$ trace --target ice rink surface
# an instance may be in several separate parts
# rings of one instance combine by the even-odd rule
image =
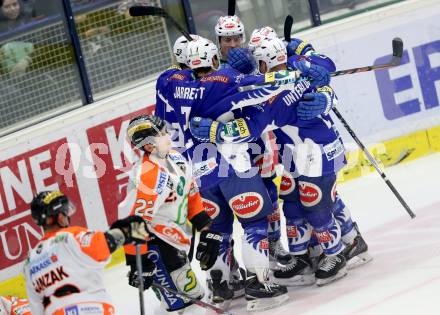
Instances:
[[[374,258],[371,263],[350,271],[348,275],[339,281],[320,288],[314,286],[289,288],[290,299],[282,306],[268,311],[257,312],[253,314],[271,315],[310,314],[316,315],[399,314],[423,315],[440,314],[440,152],[414,161],[394,166],[384,171],[418,217],[412,220],[376,172],[339,186],[338,190],[352,214],[369,246],[369,252]],[[117,308],[117,314],[131,315],[140,314],[138,291],[128,285],[126,280],[127,266],[120,265],[106,271],[106,284]],[[159,313],[159,304],[152,291],[148,290],[144,293],[145,299],[146,315]],[[229,311],[236,315],[247,314],[244,298],[233,301]],[[213,314],[198,307],[184,314]],[[205,279],[197,264],[193,262],[195,272],[204,285]],[[238,224],[234,225],[236,241],[241,238],[242,230]],[[235,254],[240,257],[239,245]],[[283,244],[287,243],[283,234]]]

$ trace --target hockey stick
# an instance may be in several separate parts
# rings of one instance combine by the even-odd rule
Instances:
[[[289,43],[291,40],[291,34],[293,23],[293,18],[291,15],[287,15],[284,24],[284,37],[286,42]]]
[[[345,128],[349,133],[366,156],[370,162],[379,174],[402,205],[410,216],[411,218],[415,218],[416,216],[394,186],[387,177],[385,173],[380,168],[375,159],[359,139],[338,110],[336,108],[332,108],[333,112],[341,122]]]
[[[391,60],[387,63],[382,64],[356,68],[349,69],[336,71],[329,74],[332,76],[339,76],[348,74],[352,74],[362,72],[384,69],[396,66],[400,64],[403,52],[403,43],[401,39],[396,37],[392,42],[393,54]],[[239,87],[240,92],[252,90],[263,87],[269,87],[273,86],[277,82],[268,83],[259,85],[252,85]]]
[[[403,52],[403,42],[401,38],[395,37],[392,42],[393,54],[391,60],[387,63],[379,65],[375,65],[364,67],[342,70],[331,73],[331,76],[338,76],[348,74],[352,74],[361,72],[365,72],[374,70],[378,70],[396,66],[400,65]]]
[[[224,310],[220,308],[205,302],[204,301],[193,298],[188,295],[184,293],[179,292],[170,288],[163,286],[162,285],[157,283],[153,283],[152,286],[153,287],[160,290],[169,292],[170,293],[180,297],[186,299],[190,300],[193,303],[201,307],[215,311],[216,314],[233,315],[232,313],[225,311]]]
[[[228,16],[233,16],[235,15],[236,1],[234,0],[228,0]]]
[[[411,218],[415,218],[415,215],[403,198],[401,196],[394,186],[389,180],[384,172],[380,168],[373,157],[366,148],[353,131],[337,109],[333,108],[334,113],[364,153],[370,162],[379,174],[408,213]],[[388,64],[359,68],[337,71],[331,74],[333,76],[355,73],[387,68],[388,67],[396,66],[400,64],[403,51],[403,41],[399,38],[394,38],[392,42],[393,52],[392,58]],[[284,25],[284,36],[286,41],[290,43],[291,37],[291,30],[293,23],[293,19],[289,14],[286,18]]]
[[[151,6],[136,5],[129,8],[129,12],[130,16],[134,17],[141,16],[155,16],[162,17],[168,20],[180,33],[186,37],[188,41],[192,41],[193,39],[188,32],[171,17],[163,8]]]
[[[137,243],[136,248],[136,264],[138,275],[139,287],[138,285],[139,292],[140,312],[141,315],[145,315],[144,305],[144,301],[143,290],[144,292],[142,273],[141,251],[141,245]]]
[[[196,229],[194,225],[192,227],[192,233],[190,249],[187,256],[188,256],[188,260],[191,262],[193,258],[194,252],[195,241]]]

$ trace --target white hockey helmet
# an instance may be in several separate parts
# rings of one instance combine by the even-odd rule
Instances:
[[[173,53],[178,63],[186,64],[187,60],[186,53],[187,43],[188,45],[188,40],[185,36],[181,35],[175,42],[173,46]],[[195,39],[199,36],[191,34],[189,35],[194,39]]]
[[[273,39],[278,37],[277,33],[275,31],[272,27],[268,26],[263,27],[255,29],[254,30],[251,35],[248,46],[251,51],[254,51],[256,47],[259,47],[264,39]]]
[[[218,57],[218,48],[213,42],[208,39],[199,36],[198,38],[188,43],[186,52],[187,56],[187,60],[186,64],[192,69],[200,68],[205,67],[213,67],[213,60],[214,56]]]
[[[257,62],[262,61],[266,63],[268,70],[269,70],[278,65],[283,64],[287,62],[287,52],[284,44],[282,40],[278,38],[271,39],[262,39],[260,46],[256,47],[254,51],[253,50],[253,55]]]
[[[238,16],[234,15],[235,16],[222,16],[219,18],[215,27],[215,31],[217,38],[220,37],[242,35],[242,39],[244,43],[246,39],[245,37],[244,26],[244,25],[241,21]]]

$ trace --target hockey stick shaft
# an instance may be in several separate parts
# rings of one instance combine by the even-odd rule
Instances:
[[[405,209],[412,219],[416,217],[416,216],[397,190],[381,169],[377,163],[375,159],[370,153],[351,128],[341,114],[336,108],[332,108],[333,112],[340,121],[345,128],[366,156],[369,161],[380,175],[390,189],[401,204]]]
[[[286,42],[289,43],[291,40],[291,34],[293,23],[293,18],[291,15],[287,15],[285,19],[284,26],[284,37]]]
[[[365,72],[384,69],[396,66],[400,64],[400,58],[394,58],[388,63],[379,65],[375,65],[363,67],[348,69],[336,71],[331,73],[330,75],[333,76],[339,76],[343,75],[352,74],[363,72]]]
[[[139,292],[140,312],[141,315],[145,315],[144,302],[144,297],[143,293],[144,289],[143,285],[142,270],[141,251],[141,245],[137,243],[136,248],[136,264],[138,276],[139,285],[138,288]]]
[[[162,291],[166,291],[182,298],[190,300],[193,303],[201,307],[215,311],[218,314],[233,315],[230,313],[225,311],[220,308],[200,300],[193,298],[188,295],[184,293],[179,292],[170,288],[163,286],[162,285],[157,283],[153,283],[152,286],[153,287]]]
[[[194,253],[195,239],[196,233],[196,229],[194,225],[192,227],[192,231],[191,242],[190,249],[188,253],[188,260],[191,262],[193,258]]]
[[[228,0],[228,16],[233,16],[235,15],[236,1],[234,0]]]
[[[162,17],[166,19],[183,35],[187,38],[187,40],[191,41],[193,40],[188,31],[184,29],[181,25],[177,23],[175,19],[170,16],[163,8],[151,6],[136,5],[129,8],[129,12],[130,16],[134,17],[141,16],[155,16]]]
[[[391,59],[388,63],[377,65],[368,66],[364,67],[354,68],[333,72],[329,75],[334,76],[338,76],[357,73],[370,71],[384,69],[396,66],[400,64],[403,52],[403,41],[399,38],[394,38],[392,42],[393,54]],[[274,85],[274,83],[267,83],[267,84],[244,86],[239,88],[239,92],[253,90],[257,88],[265,87],[269,87]]]

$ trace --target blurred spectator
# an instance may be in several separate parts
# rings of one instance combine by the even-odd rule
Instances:
[[[34,45],[28,42],[12,41],[5,44],[0,48],[0,52],[2,55],[1,61],[3,70],[11,75],[16,75],[25,73],[27,69],[32,61],[31,55],[34,50]]]
[[[32,19],[34,10],[32,6],[32,1],[27,1],[26,5],[20,0],[4,0],[0,8],[0,33],[8,31],[27,23]]]
[[[21,74],[25,72],[31,62],[31,58],[30,56],[34,50],[33,44],[28,42],[12,41],[1,46],[0,51],[2,56],[1,61],[2,70],[12,75]],[[31,0],[27,1],[26,5],[19,0],[4,0],[0,8],[0,32],[8,31],[27,23],[31,20],[32,16],[33,8],[31,8],[32,2]]]

